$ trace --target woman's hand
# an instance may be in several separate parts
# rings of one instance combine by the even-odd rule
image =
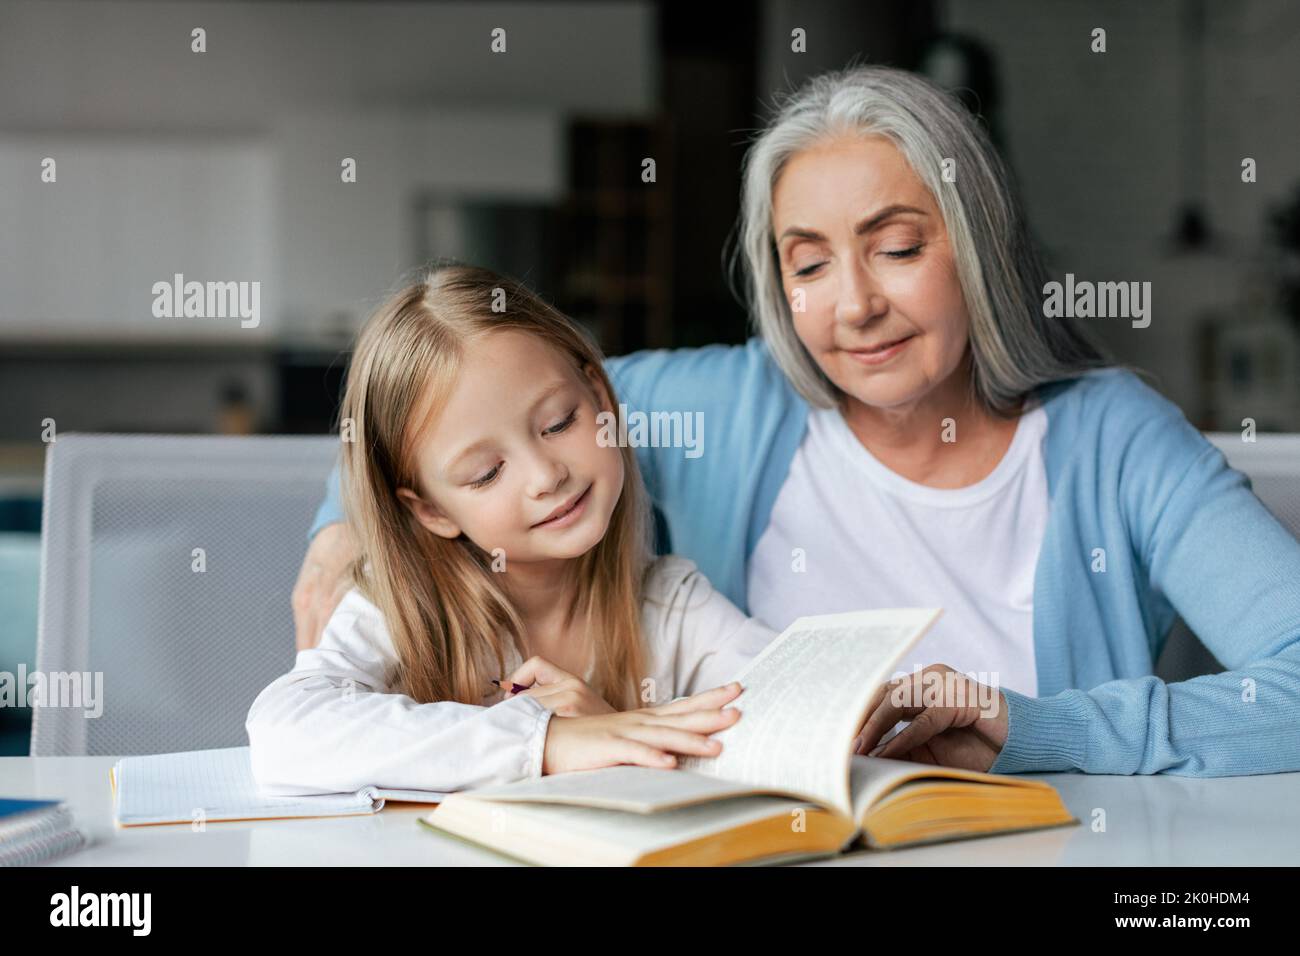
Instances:
[[[616,709],[581,679],[538,656],[533,656],[501,683],[507,700],[522,695],[532,696],[559,717],[579,717],[613,713]],[[516,694],[511,691],[512,684],[528,688]]]
[[[545,744],[542,773],[549,774],[627,764],[659,768],[676,767],[676,754],[714,756],[721,752],[722,744],[708,736],[734,724],[741,717],[738,708],[722,706],[740,694],[740,683],[733,683],[664,705],[636,710],[581,717],[554,716],[550,719]]]
[[[1005,743],[1008,730],[1006,697],[1000,692],[942,664],[935,664],[884,685],[877,691],[853,748],[856,753],[983,771],[990,769]],[[901,719],[911,723],[881,747],[877,743]]]
[[[345,570],[356,557],[359,550],[348,524],[340,522],[326,525],[317,532],[310,543],[291,596],[297,651],[317,647],[327,622],[352,584]]]

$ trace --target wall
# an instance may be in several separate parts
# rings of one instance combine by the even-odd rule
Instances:
[[[207,330],[242,341],[275,331],[294,339],[315,339],[341,321],[350,322],[411,263],[411,201],[424,189],[532,199],[560,197],[564,183],[563,125],[568,114],[644,115],[655,108],[654,17],[650,4],[288,4],[25,2],[0,7],[0,204],[7,226],[0,250],[9,264],[0,280],[0,332],[33,336],[153,334],[168,339],[183,323],[161,326],[149,314],[151,283],[171,277],[179,260],[215,278],[263,282],[263,327],[258,331]],[[52,151],[60,161],[58,185],[40,183],[39,159]],[[340,183],[340,160],[347,155],[359,161],[356,184]],[[190,52],[190,28],[206,28],[208,53]],[[507,29],[507,53],[489,52],[490,29]],[[81,284],[62,284],[80,269]]]
[[[0,376],[6,386],[0,441],[35,441],[43,418],[54,416],[61,430],[207,431],[213,425],[223,384],[239,382],[264,422],[277,417],[273,348],[285,343],[329,355],[344,343],[376,299],[414,262],[413,199],[424,190],[537,200],[560,197],[566,179],[563,128],[569,116],[644,116],[657,108],[656,17],[651,3],[182,3],[41,0],[0,4]],[[202,280],[262,281],[262,317],[259,329],[241,329],[236,321],[154,319],[151,286],[178,271]],[[53,153],[59,161],[59,183],[40,182],[40,158]],[[357,183],[340,183],[340,159],[358,160]],[[490,30],[507,29],[507,53],[489,52]],[[190,52],[192,27],[207,29],[207,53]]]
[[[1043,4],[1027,0],[948,0],[946,26],[984,41],[998,57],[1008,157],[1020,178],[1031,221],[1046,248],[1054,275],[1099,280],[1151,280],[1154,312],[1150,328],[1133,330],[1127,321],[1092,319],[1101,337],[1123,357],[1155,372],[1163,391],[1194,417],[1204,401],[1196,355],[1196,325],[1206,310],[1217,309],[1234,318],[1244,318],[1243,290],[1260,253],[1266,212],[1300,181],[1300,132],[1293,115],[1300,48],[1300,11],[1254,0],[1206,4],[1205,110],[1203,150],[1207,217],[1222,246],[1217,254],[1173,256],[1168,243],[1182,196],[1181,109],[1186,92],[1179,23],[1185,4],[1172,0],[1148,0],[1142,3]],[[1108,53],[1089,53],[1089,33],[1096,25],[1107,29]],[[1258,183],[1242,184],[1239,164],[1246,155],[1258,161]]]

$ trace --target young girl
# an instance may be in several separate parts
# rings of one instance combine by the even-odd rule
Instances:
[[[741,690],[728,680],[775,635],[741,613],[684,558],[650,558],[648,503],[632,449],[602,439],[619,431],[601,425],[619,407],[596,350],[569,321],[516,282],[482,269],[460,265],[437,268],[384,304],[366,324],[352,359],[341,415],[343,493],[348,522],[359,537],[361,557],[351,566],[351,589],[332,616],[317,647],[299,652],[294,669],[261,691],[246,718],[255,778],[270,793],[355,791],[364,785],[452,792],[550,773],[626,763],[673,768],[676,754],[716,755],[722,744],[709,736],[741,718],[730,702]]]

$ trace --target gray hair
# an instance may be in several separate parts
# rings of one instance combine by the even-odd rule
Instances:
[[[978,120],[955,98],[914,73],[882,66],[860,66],[815,76],[778,105],[777,111],[749,148],[745,158],[737,248],[747,272],[746,301],[757,333],[765,340],[777,364],[800,394],[816,407],[834,407],[838,390],[804,348],[795,331],[781,279],[773,228],[772,191],[790,158],[822,140],[844,134],[888,137],[934,197],[946,226],[970,321],[973,395],[992,413],[1005,416],[1037,385],[1078,376],[1084,370],[1112,363],[1070,318],[1045,318],[1040,302],[1046,272],[1031,240],[1010,173]],[[956,183],[944,182],[940,172],[944,159],[955,161]]]

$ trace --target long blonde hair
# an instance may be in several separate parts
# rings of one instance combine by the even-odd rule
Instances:
[[[353,440],[342,442],[342,488],[345,514],[360,543],[360,555],[351,567],[352,581],[382,612],[400,662],[399,689],[419,702],[450,700],[480,705],[493,677],[505,677],[507,647],[525,656],[522,618],[491,568],[492,556],[464,535],[450,540],[425,529],[397,496],[398,487],[419,489],[413,443],[421,425],[442,406],[454,385],[466,343],[481,334],[510,329],[532,334],[571,360],[585,384],[593,374],[617,410],[617,399],[603,368],[599,351],[573,323],[518,282],[485,269],[457,264],[433,267],[378,307],[362,329],[348,372],[340,422],[351,428]],[[575,595],[568,612],[572,621],[581,621],[596,653],[592,688],[619,710],[637,707],[640,679],[646,673],[641,621],[642,582],[650,560],[649,507],[632,448],[623,446],[624,485],[602,541],[569,564]],[[506,312],[491,311],[498,290],[505,292]],[[432,398],[421,407],[428,388]]]

